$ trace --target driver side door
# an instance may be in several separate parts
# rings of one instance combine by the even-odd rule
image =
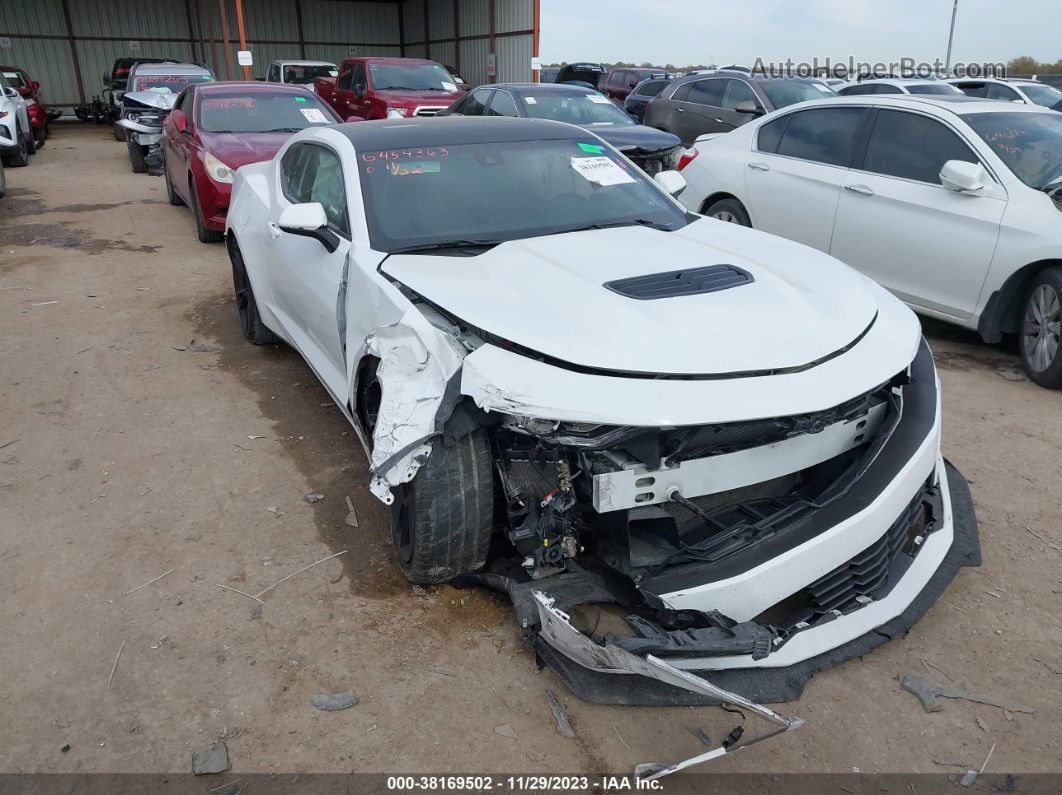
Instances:
[[[297,348],[332,394],[341,404],[345,404],[347,391],[345,360],[337,317],[337,304],[342,282],[346,258],[351,246],[350,223],[342,168],[339,156],[331,148],[319,143],[300,143],[289,148],[282,159],[278,173],[277,199],[272,208],[267,226],[267,246],[272,249],[270,279],[277,314]],[[286,232],[280,226],[280,216],[288,206],[304,203],[320,203],[324,209],[330,229],[338,236],[339,246],[331,253],[316,239]]]

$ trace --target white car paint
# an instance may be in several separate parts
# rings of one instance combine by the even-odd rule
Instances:
[[[883,94],[896,94],[937,95],[950,93],[957,94],[962,93],[959,89],[944,81],[907,78],[892,78],[855,81],[833,86],[834,91],[843,96],[854,93],[861,93],[858,88],[875,87],[883,87],[889,90],[879,92]],[[874,92],[870,95],[879,95]]]
[[[1035,80],[1007,79],[990,79],[955,79],[947,81],[961,91],[970,84],[983,84],[988,93],[986,98],[996,101],[1006,101],[1040,107],[1051,107],[1062,100],[1062,93],[1057,88]]]
[[[448,407],[462,397],[509,422],[573,422],[658,428],[759,419],[827,410],[882,385],[909,367],[921,343],[916,317],[885,290],[823,253],[755,231],[701,219],[674,233],[642,227],[607,228],[511,241],[473,257],[388,254],[372,248],[353,141],[337,128],[311,128],[294,135],[273,160],[240,168],[236,173],[226,232],[239,245],[264,324],[300,352],[354,427],[370,458],[373,494],[390,504],[394,487],[413,479],[431,455]],[[666,604],[711,611],[717,600],[745,618],[779,592],[794,593],[878,538],[941,462],[939,404],[932,430],[900,475],[884,488],[871,508],[773,561],[731,581],[661,596]],[[351,233],[330,254],[318,240],[282,231],[278,219],[291,204],[281,191],[280,166],[288,149],[309,140],[324,145],[340,157]],[[724,262],[745,268],[755,280],[736,289],[656,302],[621,299],[602,285],[611,279]],[[357,416],[357,366],[367,354],[379,358],[383,398],[371,447]],[[843,427],[823,434],[821,439],[785,448],[787,457],[764,476],[794,471],[850,448],[851,436]],[[838,646],[832,622],[805,641],[807,657]],[[845,622],[846,632],[867,633],[888,618],[859,609]],[[694,494],[713,492],[711,472],[689,474]],[[890,604],[902,612],[920,588],[895,588]],[[546,354],[546,361],[525,356],[497,338]],[[684,374],[679,378],[627,377],[631,372]],[[928,558],[921,568],[934,572],[940,558]],[[939,549],[947,552],[951,537],[942,534]],[[432,303],[412,301],[408,289]],[[400,122],[360,122],[364,125],[396,125]]]
[[[963,113],[1044,113],[1043,109],[996,102],[951,101],[929,97],[858,96],[811,102],[787,108],[713,140],[696,143],[700,155],[682,171],[689,185],[679,199],[688,209],[702,213],[718,196],[735,196],[747,210],[754,227],[830,253],[879,282],[919,312],[976,330],[993,295],[1024,267],[1043,260],[1062,259],[1062,234],[1058,209],[1046,194],[1025,185],[958,114]],[[975,194],[954,192],[942,186],[756,151],[757,134],[763,125],[786,114],[828,106],[850,106],[900,110],[934,118],[959,136],[975,153],[987,171],[985,187]]]
[[[0,151],[9,151],[18,147],[17,131],[21,131],[23,138],[27,140],[33,135],[28,116],[27,102],[11,85],[7,78],[0,74],[0,127],[4,128],[0,135]]]

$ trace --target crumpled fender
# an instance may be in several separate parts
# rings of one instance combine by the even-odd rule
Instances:
[[[460,371],[465,351],[456,340],[434,327],[417,308],[412,308],[396,323],[377,328],[366,337],[361,355],[372,355],[379,359],[376,376],[381,385],[382,398],[374,431],[370,468],[373,474],[369,489],[386,505],[394,501],[391,488],[412,480],[431,452],[430,439],[439,434],[460,398]]]

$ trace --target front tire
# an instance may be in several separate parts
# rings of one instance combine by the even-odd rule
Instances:
[[[1062,268],[1052,267],[1043,270],[1033,279],[1023,308],[1023,324],[1020,342],[1020,353],[1023,366],[1030,379],[1041,386],[1054,389],[1062,388],[1062,356],[1060,352],[1060,337],[1062,333]]]
[[[112,127],[114,137],[116,141],[121,142],[125,142],[127,139],[126,129],[114,123]]]
[[[32,155],[36,154],[38,147],[36,137],[32,126],[26,136],[26,142],[27,154]]]
[[[707,206],[703,214],[721,221],[732,223],[748,227],[752,226],[748,213],[738,199],[728,198],[716,201]]]
[[[230,238],[228,244],[229,255],[233,273],[234,290],[238,314],[245,339],[252,344],[258,345],[276,344],[281,340],[262,323],[253,291],[239,247],[234,238]]]
[[[144,149],[139,143],[128,137],[127,144],[132,172],[135,173],[147,173],[148,169],[145,158]]]
[[[486,431],[479,427],[471,433],[456,439],[445,436],[437,437],[430,455],[413,480],[394,488],[395,501],[392,505],[392,538],[399,565],[408,581],[421,585],[445,583],[464,573],[473,572],[485,566],[493,530],[493,461]]]
[[[19,144],[18,148],[13,152],[3,156],[3,164],[8,167],[26,167],[29,163],[29,155],[26,140],[21,130],[20,126],[16,125],[15,136]]]
[[[190,209],[192,210],[194,216],[198,240],[203,243],[214,243],[221,242],[225,236],[222,232],[211,230],[206,227],[205,218],[200,203],[193,176],[189,175],[189,194],[191,201]]]
[[[35,145],[38,150],[44,147],[48,134],[47,124],[43,126],[35,129],[34,134]]]

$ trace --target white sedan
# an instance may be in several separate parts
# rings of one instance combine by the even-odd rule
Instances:
[[[808,103],[785,109],[718,138],[697,142],[697,155],[683,171],[689,184],[680,201],[692,211],[770,232],[827,252],[879,282],[920,313],[977,330],[986,342],[998,342],[1004,333],[1019,334],[1022,363],[1032,380],[1051,388],[1062,387],[1062,357],[1059,352],[1062,300],[1062,115],[1044,109],[960,97],[860,96]]]
[[[453,118],[368,122],[305,130],[293,136],[272,161],[241,167],[236,176],[226,230],[240,320],[250,343],[285,341],[301,353],[356,430],[370,459],[372,493],[392,508],[392,537],[400,568],[416,584],[461,578],[507,591],[542,655],[564,670],[575,690],[588,693],[596,675],[612,672],[598,685],[637,703],[673,695],[629,685],[638,675],[689,684],[677,670],[714,671],[713,679],[778,701],[796,697],[813,671],[866,651],[913,624],[961,567],[977,561],[977,530],[963,478],[940,457],[940,403],[933,361],[912,312],[878,286],[828,256],[769,235],[697,217],[671,198],[685,183],[675,171],[649,177],[591,131],[544,120]],[[614,602],[631,625],[626,637],[599,644],[567,620],[576,607]]]
[[[962,91],[946,82],[938,80],[906,78],[892,78],[888,79],[876,79],[850,82],[839,86],[833,86],[833,90],[841,96],[874,95],[900,95],[904,94],[925,95],[962,95]]]

